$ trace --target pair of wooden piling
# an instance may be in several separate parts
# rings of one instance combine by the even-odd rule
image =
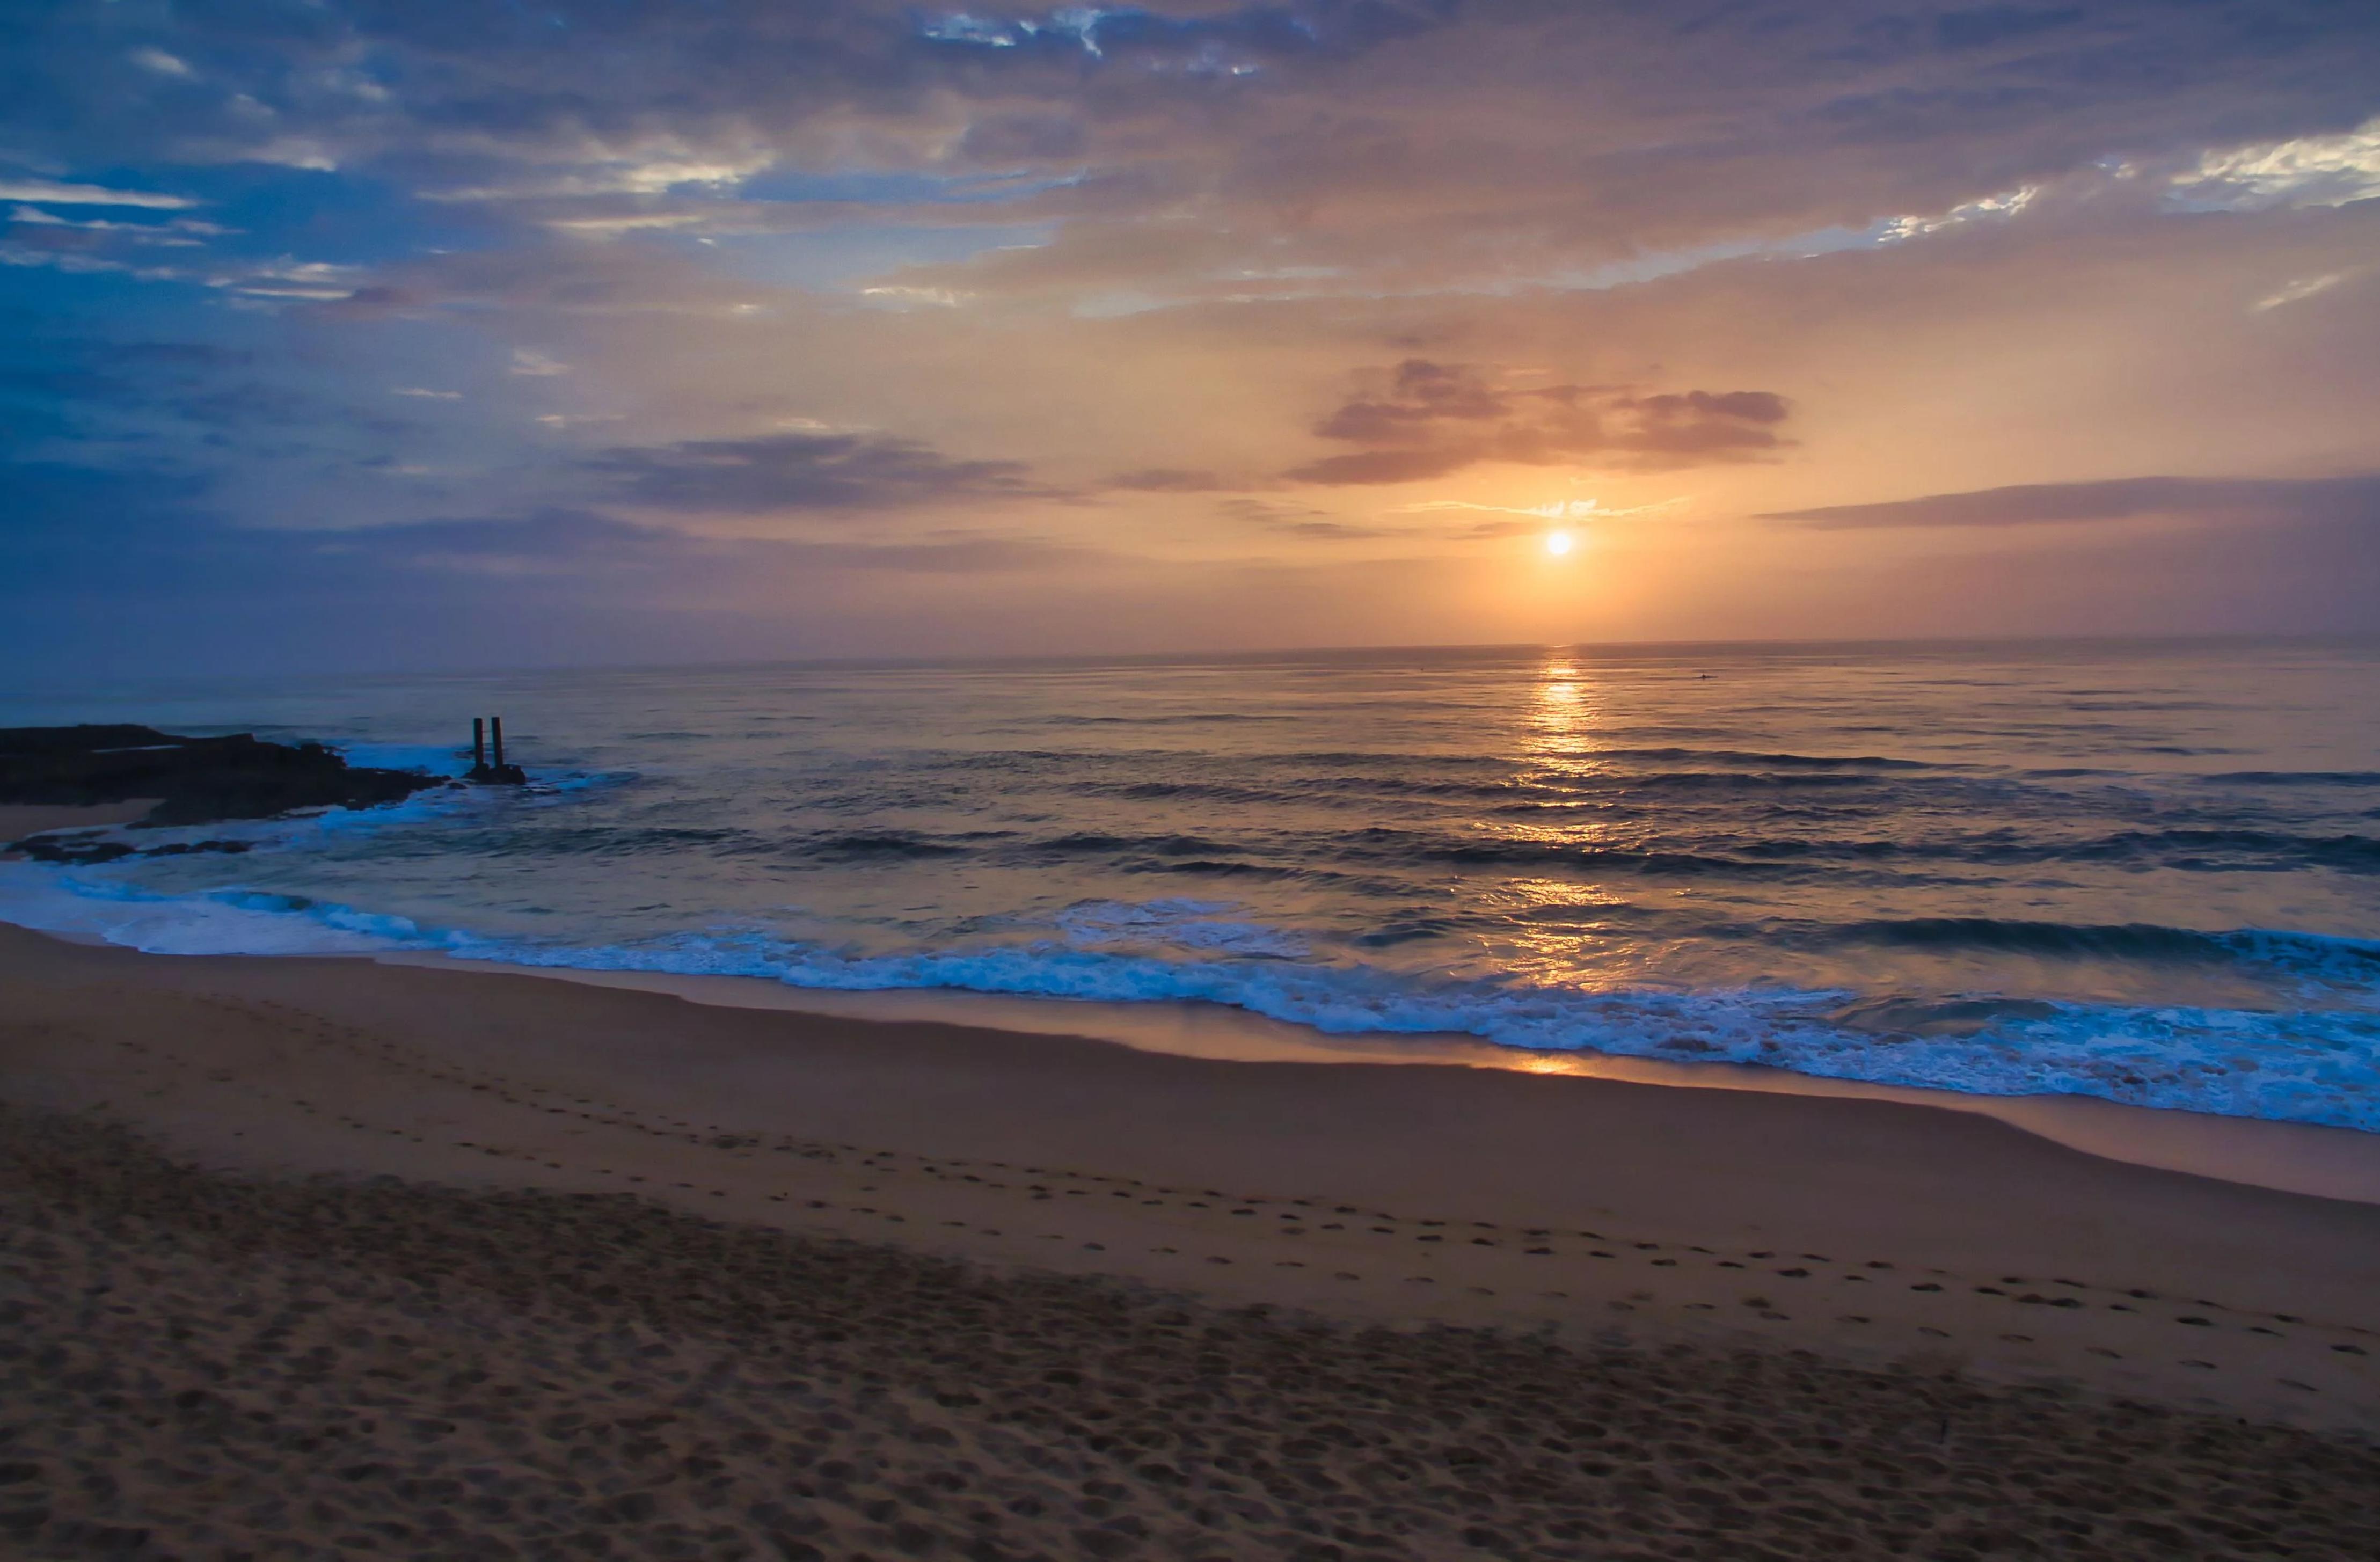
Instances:
[[[528,778],[520,766],[507,764],[505,760],[502,717],[473,718],[473,765],[467,778],[476,783],[524,785]],[[490,751],[490,737],[492,741],[492,757]]]

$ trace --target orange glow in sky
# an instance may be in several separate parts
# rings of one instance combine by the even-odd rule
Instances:
[[[39,83],[0,105],[0,315],[37,322],[0,342],[0,666],[140,666],[274,669],[319,651],[361,665],[546,663],[1169,652],[1287,647],[2379,631],[2380,5],[1786,0],[1678,27],[1664,6],[1172,0],[984,7],[841,0],[677,6],[549,0],[529,30],[467,4],[310,0],[308,30],[251,29],[202,7],[83,5],[10,46]],[[300,91],[334,58],[370,78]],[[172,611],[116,612],[159,582]]]

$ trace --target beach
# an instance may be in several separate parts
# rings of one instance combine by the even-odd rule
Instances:
[[[413,969],[359,960],[151,956],[0,928],[13,1329],[6,1512],[29,1556],[86,1556],[140,1532],[154,1554],[291,1556],[2101,1556],[2370,1555],[2380,1472],[2380,1208],[2096,1158],[1985,1118],[1910,1105],[1461,1068],[1173,1058],[1080,1038],[714,1006],[508,973]]]

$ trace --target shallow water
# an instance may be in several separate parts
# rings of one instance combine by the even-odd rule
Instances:
[[[358,761],[455,768],[470,716],[499,712],[537,787],[431,793],[389,811],[129,837],[249,840],[257,849],[64,869],[0,863],[0,917],[168,951],[415,949],[521,964],[744,975],[820,988],[938,987],[1117,1000],[1212,1000],[1333,1032],[1468,1033],[1504,1046],[1766,1064],[1814,1074],[1997,1094],[2070,1092],[2152,1106],[2380,1129],[2380,645],[2291,644],[1436,651],[942,667],[763,666],[137,688],[0,700],[5,722],[117,720],[339,743]]]

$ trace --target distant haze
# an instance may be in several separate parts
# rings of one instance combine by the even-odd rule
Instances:
[[[64,0],[0,18],[0,680],[27,686],[81,675],[1396,644],[2374,631],[2380,607],[2380,8],[2303,0],[1616,5],[1585,0],[1332,0],[965,10],[863,0],[188,6]]]

